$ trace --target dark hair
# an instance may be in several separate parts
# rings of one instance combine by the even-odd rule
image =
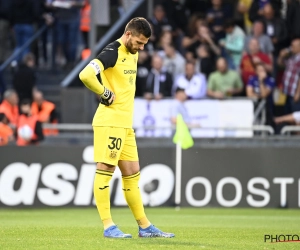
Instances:
[[[166,45],[169,47],[173,47],[172,48],[176,49],[176,47],[174,43],[172,42]]]
[[[253,24],[257,23],[261,23],[264,28],[265,26],[265,25],[263,21],[264,20],[258,19],[254,21]]]
[[[185,92],[185,89],[183,88],[177,87],[175,91],[175,93],[181,92]]]
[[[24,99],[20,102],[20,106],[25,105],[31,105],[31,100],[29,99]]]
[[[223,26],[225,30],[226,29],[231,28],[235,26],[235,21],[233,19],[229,19],[227,20],[226,20]]]
[[[192,60],[187,60],[185,64],[186,65],[190,64],[195,65],[195,62],[191,61]]]
[[[260,66],[262,66],[265,70],[266,71],[265,65],[261,62],[257,63],[254,65],[255,70]]]
[[[141,34],[147,38],[148,38],[151,36],[152,30],[151,32],[151,27],[148,21],[144,18],[140,17],[136,17],[136,18],[131,19],[128,23],[125,28],[125,33],[126,31],[130,31],[134,34],[133,35],[137,36]]]

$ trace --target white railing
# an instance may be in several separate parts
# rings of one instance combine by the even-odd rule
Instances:
[[[281,135],[283,135],[293,132],[300,132],[300,126],[284,126],[281,130]]]
[[[265,125],[254,125],[251,127],[211,127],[191,126],[187,126],[191,129],[196,128],[204,130],[234,130],[238,131],[242,130],[251,131],[262,132],[266,132],[272,135],[274,134],[274,130],[271,126]],[[92,125],[90,124],[63,124],[65,123],[57,124],[52,124],[46,123],[48,124],[43,124],[43,127],[49,129],[56,129],[62,131],[75,131],[79,132],[86,131],[92,131],[93,129]],[[143,129],[147,130],[164,129],[175,129],[175,126],[157,127],[159,126],[145,126],[141,127],[134,127],[134,129]],[[300,132],[300,128],[299,126],[299,130]]]

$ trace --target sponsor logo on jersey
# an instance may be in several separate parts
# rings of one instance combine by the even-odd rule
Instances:
[[[124,70],[124,74],[136,74],[136,70]]]
[[[125,62],[126,58],[125,58],[121,61],[124,62]]]

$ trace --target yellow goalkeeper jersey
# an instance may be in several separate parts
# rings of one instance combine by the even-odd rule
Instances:
[[[94,116],[92,126],[106,126],[113,127],[132,128],[134,105],[134,98],[136,86],[137,61],[138,57],[138,53],[132,54],[127,50],[120,38],[106,46],[96,58],[91,62],[94,66],[96,70],[100,68],[98,76],[101,83],[115,93],[115,100],[112,105],[108,106],[101,104],[100,103]]]

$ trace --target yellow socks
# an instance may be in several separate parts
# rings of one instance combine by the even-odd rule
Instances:
[[[99,170],[97,168],[94,181],[94,195],[98,211],[104,226],[104,229],[106,229],[114,224],[111,217],[110,208],[110,192],[109,183],[112,177],[113,173],[109,171]]]
[[[147,218],[144,211],[144,207],[142,201],[141,194],[139,189],[138,184],[140,177],[140,172],[137,173],[129,176],[123,176],[122,179],[123,189],[124,195],[128,205],[130,208],[138,224],[141,228],[146,228],[150,226],[151,224]]]
[[[113,172],[101,170],[97,169],[94,181],[94,195],[98,211],[102,221],[105,229],[115,224],[112,220],[110,210],[110,191],[109,184],[113,174]],[[125,198],[138,224],[142,228],[148,228],[151,224],[145,214],[140,191],[138,185],[140,177],[140,172],[133,175],[122,177],[123,190]]]

